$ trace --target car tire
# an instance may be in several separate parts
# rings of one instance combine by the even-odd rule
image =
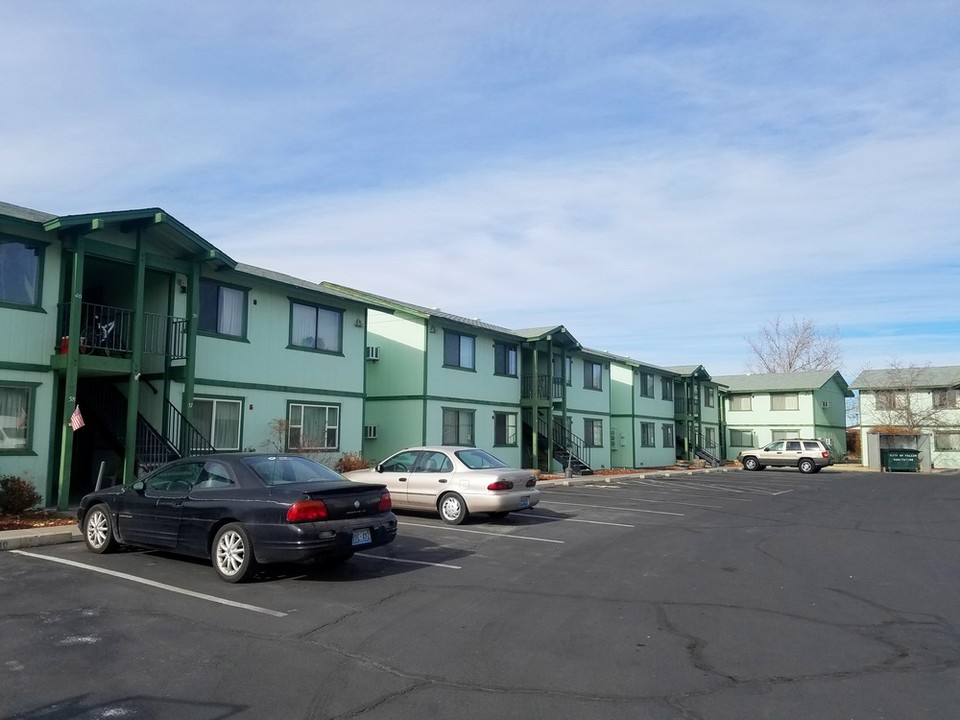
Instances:
[[[113,533],[113,522],[109,508],[103,502],[93,506],[87,513],[84,519],[83,534],[86,547],[92,552],[100,554],[107,553],[115,550],[118,544]]]
[[[509,511],[497,511],[488,513],[491,518],[496,519],[501,519],[505,518],[509,515]]]
[[[750,456],[743,459],[743,465],[746,470],[752,471],[756,471],[762,469],[762,466],[758,462],[757,458]]]
[[[214,569],[224,581],[232,583],[242,582],[252,577],[257,567],[254,555],[254,548],[248,530],[240,523],[227,523],[217,532],[213,542],[211,558]]]
[[[467,507],[462,497],[458,493],[450,492],[442,495],[438,502],[438,510],[442,520],[448,524],[457,525],[461,524],[466,521],[469,514]]]
[[[798,462],[798,467],[801,472],[805,474],[811,474],[816,472],[817,468],[816,463],[812,460],[807,458],[803,458]]]

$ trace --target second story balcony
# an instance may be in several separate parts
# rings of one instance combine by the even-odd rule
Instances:
[[[555,377],[548,375],[540,375],[536,376],[523,376],[521,380],[521,399],[549,400],[555,402],[561,402],[564,396],[564,387],[565,385],[563,377]]]
[[[86,354],[123,358],[131,356],[135,315],[132,310],[104,305],[88,303],[81,303],[80,333],[76,340],[81,355]],[[143,321],[141,350],[144,354],[163,356],[173,360],[184,360],[186,356],[186,319],[153,313],[143,313]],[[58,309],[58,335],[55,341],[55,353],[66,354],[73,340],[69,334],[70,304],[59,304]]]

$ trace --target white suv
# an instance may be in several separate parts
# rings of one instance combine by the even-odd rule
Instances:
[[[825,442],[818,440],[798,439],[777,440],[762,448],[745,450],[738,453],[737,460],[748,470],[763,470],[766,466],[797,467],[802,473],[817,473],[824,467],[834,464],[835,460],[830,448]]]

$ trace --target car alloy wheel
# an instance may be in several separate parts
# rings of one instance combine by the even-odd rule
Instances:
[[[252,575],[256,567],[256,563],[253,556],[253,546],[248,532],[244,526],[238,523],[230,523],[221,528],[214,539],[213,562],[214,568],[223,580],[233,583],[241,582]]]
[[[103,504],[97,504],[87,514],[84,524],[84,537],[85,543],[90,551],[100,554],[111,551],[117,545],[113,536],[112,525],[109,509]]]

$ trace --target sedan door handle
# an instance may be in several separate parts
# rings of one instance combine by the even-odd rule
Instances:
[[[401,482],[406,482],[407,480],[407,478],[403,477],[405,478],[398,478],[398,481]]]
[[[446,483],[448,482],[447,479],[439,479],[438,482],[441,483]]]

